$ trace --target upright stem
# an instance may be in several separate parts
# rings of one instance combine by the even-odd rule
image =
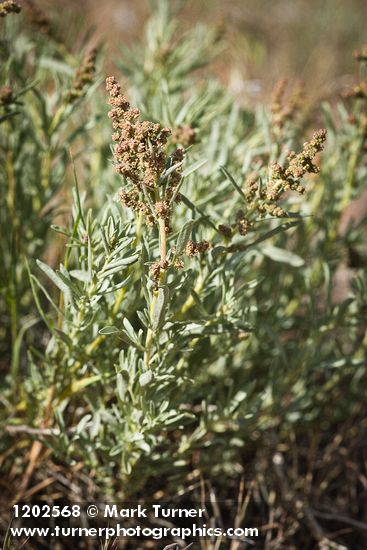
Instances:
[[[159,218],[159,228],[160,248],[160,258],[162,263],[166,261],[167,252],[167,248],[166,233],[165,221],[163,218]]]
[[[166,261],[167,257],[167,247],[166,224],[164,218],[159,218],[158,221],[159,234],[160,248],[160,261],[163,266]],[[150,364],[151,350],[153,339],[154,334],[151,328],[148,328],[146,336],[145,346],[144,361],[146,367],[149,368]],[[150,318],[152,318],[153,313],[155,306],[157,298],[157,292],[153,290],[153,297],[150,306]],[[159,279],[159,284],[164,284],[165,280],[165,269],[162,267]]]

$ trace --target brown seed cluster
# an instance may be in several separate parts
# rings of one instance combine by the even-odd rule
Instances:
[[[259,206],[259,213],[263,214],[267,213],[277,217],[283,217],[285,212],[277,203],[285,191],[295,191],[302,195],[305,191],[305,189],[301,182],[302,178],[307,174],[318,173],[319,169],[314,160],[318,153],[323,150],[326,139],[326,130],[322,129],[314,133],[310,141],[304,143],[302,151],[296,154],[293,150],[288,153],[286,166],[282,166],[278,163],[274,163],[271,168],[270,179],[265,189],[261,190],[260,194],[263,201]]]
[[[318,173],[319,169],[314,160],[318,153],[323,150],[326,138],[326,130],[322,129],[315,133],[310,141],[304,143],[302,151],[297,154],[293,151],[288,152],[287,163],[283,166],[277,163],[272,164],[270,171],[270,177],[266,185],[262,185],[259,174],[255,173],[250,174],[245,183],[244,189],[247,205],[247,214],[242,210],[238,211],[236,217],[236,223],[230,228],[226,229],[227,226],[219,226],[218,230],[226,236],[230,236],[229,230],[236,230],[242,236],[246,236],[253,225],[252,217],[253,213],[262,218],[268,215],[275,217],[286,217],[288,213],[278,204],[284,192],[289,191],[295,191],[301,194],[305,193],[305,189],[301,182],[302,178],[307,174]]]
[[[96,68],[96,61],[97,51],[94,47],[91,51],[86,54],[79,69],[77,70],[76,75],[71,88],[67,93],[65,97],[65,102],[69,104],[73,104],[74,102],[85,94],[89,85],[93,82],[95,74]]]
[[[0,3],[0,17],[6,17],[8,14],[13,13],[20,13],[21,9],[21,7],[18,3],[13,0],[4,0],[6,1]]]
[[[127,191],[123,189],[120,193],[121,202],[136,212],[142,212],[148,225],[153,225],[155,218],[164,219],[166,231],[169,232],[170,205],[181,178],[181,166],[184,156],[184,150],[178,147],[169,158],[165,151],[165,147],[171,133],[170,129],[149,121],[139,121],[140,111],[135,108],[131,108],[127,99],[121,92],[121,87],[113,76],[106,79],[106,88],[109,93],[109,103],[112,108],[108,114],[111,119],[114,131],[112,138],[115,142],[114,151],[116,162],[115,169],[126,181],[133,185]],[[171,169],[162,182],[162,175],[170,162]]]
[[[276,134],[281,132],[281,131],[287,123],[293,121],[301,110],[302,103],[304,95],[303,84],[300,82],[297,84],[287,93],[288,82],[287,79],[280,79],[273,90],[271,106],[273,128]]]
[[[304,143],[302,151],[297,154],[292,150],[288,153],[286,166],[282,166],[278,163],[274,163],[271,168],[270,179],[265,189],[261,190],[261,197],[263,201],[259,206],[259,213],[263,214],[267,213],[277,217],[283,217],[285,213],[277,203],[285,191],[295,191],[301,194],[305,193],[305,189],[301,182],[302,178],[307,174],[318,173],[319,169],[314,160],[318,153],[323,150],[327,133],[325,129],[321,129],[315,133],[310,141]]]
[[[185,255],[192,257],[196,255],[202,254],[208,250],[210,246],[209,242],[205,240],[197,242],[195,242],[191,240],[190,239],[187,243],[185,251]]]
[[[249,231],[249,230],[253,224],[247,219],[242,209],[237,212],[236,219],[238,233],[242,236],[246,236]]]
[[[310,141],[303,144],[303,148],[301,152],[297,154],[291,150],[287,158],[288,162],[288,168],[280,170],[280,173],[285,184],[285,188],[294,189],[298,191],[298,186],[302,177],[308,173],[319,173],[319,167],[313,162],[318,153],[322,151],[324,148],[327,133],[326,129],[321,129],[314,133],[312,138]],[[278,174],[280,169],[277,169]]]
[[[166,270],[168,268],[169,264],[167,260],[164,260],[160,259],[162,260],[156,262],[151,265],[150,270],[150,278],[154,281],[158,281],[160,277],[161,272]]]

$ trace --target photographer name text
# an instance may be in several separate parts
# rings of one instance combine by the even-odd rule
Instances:
[[[141,505],[131,508],[121,508],[115,504],[105,504],[103,512],[103,517],[108,518],[147,518],[149,514],[157,518],[202,518],[206,512],[205,508],[177,508],[165,507],[158,504],[154,504],[145,508]]]

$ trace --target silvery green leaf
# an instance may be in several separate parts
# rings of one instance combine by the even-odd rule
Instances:
[[[137,311],[137,314],[143,326],[146,327],[149,325],[149,317],[146,310],[142,311]]]
[[[188,167],[182,172],[182,176],[183,178],[188,176],[196,171],[205,164],[208,160],[209,159],[200,159]]]
[[[158,289],[158,293],[156,301],[154,307],[152,317],[152,327],[153,331],[155,331],[162,327],[164,323],[169,297],[169,290],[167,286],[163,286]]]
[[[301,222],[297,221],[292,221],[294,222],[284,223],[262,235],[254,241],[248,244],[247,248],[254,246],[272,237],[289,229],[297,226]]]
[[[153,374],[151,370],[149,370],[140,375],[139,379],[139,383],[141,387],[142,387],[146,386],[150,384],[153,378]]]
[[[189,220],[189,221],[185,223],[181,230],[177,241],[176,248],[176,254],[177,256],[181,256],[184,252],[188,241],[189,240],[191,235],[192,229],[195,223],[195,220]]]
[[[118,373],[116,378],[117,390],[119,396],[121,400],[124,400],[126,393],[127,385],[122,374],[120,373]]]
[[[101,423],[101,418],[100,411],[97,411],[94,416],[92,420],[89,428],[90,434],[91,439],[93,439],[98,435]]]
[[[85,429],[90,420],[91,420],[92,416],[91,414],[87,414],[81,419],[76,428],[76,432],[77,434],[81,434]]]
[[[123,322],[123,324],[129,336],[133,339],[137,339],[137,336],[135,331],[129,320],[128,321],[127,317],[124,317]]]
[[[135,239],[131,237],[124,237],[114,249],[112,253],[114,256],[119,253],[124,249],[131,245],[132,243]]]
[[[272,245],[267,244],[263,246],[261,250],[264,255],[268,257],[274,261],[288,264],[294,267],[300,267],[304,265],[304,260],[298,255],[292,252],[277,247]]]
[[[147,454],[151,453],[151,448],[147,442],[143,441],[139,441],[136,445],[136,446]]]
[[[80,270],[74,269],[76,270],[72,270],[69,272],[71,276],[83,282],[89,282],[89,275],[87,271]]]
[[[228,180],[233,186],[242,198],[247,202],[247,199],[245,194],[243,191],[232,176],[224,166],[221,166],[220,169],[225,176]]]
[[[166,419],[164,420],[164,424],[167,425],[171,426],[189,422],[195,419],[196,417],[194,414],[187,412],[170,411],[166,416]]]
[[[101,294],[106,294],[119,290],[125,286],[127,285],[127,284],[130,280],[132,276],[131,272],[124,280],[116,284],[117,285],[107,284],[105,288],[104,283],[105,282],[103,282],[99,290],[100,295]],[[104,280],[108,283],[108,279]]]
[[[99,334],[105,335],[119,333],[121,332],[121,330],[114,326],[106,326],[99,330]]]
[[[69,294],[70,292],[68,285],[64,282],[62,278],[56,274],[54,270],[49,266],[40,260],[36,259],[37,264],[40,268],[50,279],[60,290],[66,294]]]
[[[182,165],[182,161],[179,162],[174,164],[164,171],[160,179],[163,180],[167,178],[170,174]]]
[[[98,273],[98,278],[100,278],[111,275],[119,271],[127,266],[131,265],[137,261],[139,257],[139,254],[134,254],[134,255],[120,259],[108,264],[108,266],[104,269]]]

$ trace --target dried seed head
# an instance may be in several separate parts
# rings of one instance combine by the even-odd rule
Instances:
[[[150,270],[150,277],[154,282],[158,281],[162,271],[166,270],[168,268],[169,264],[167,260],[164,260],[160,259],[162,260],[156,262],[151,265]]]
[[[278,81],[273,91],[272,98],[271,107],[273,127],[275,133],[280,133],[287,122],[293,121],[301,110],[304,93],[303,87],[303,83],[299,82],[293,86],[289,93],[287,93],[288,80],[283,78]]]
[[[270,215],[276,217],[280,217],[280,218],[288,216],[285,210],[275,204],[265,204],[264,207],[266,212]]]
[[[156,211],[158,218],[162,218],[165,219],[168,215],[169,211],[169,207],[166,201],[160,201],[155,204]]]
[[[254,172],[247,177],[247,178],[245,182],[245,193],[247,201],[250,203],[254,200],[257,194],[259,185],[258,182],[260,177],[258,173]]]
[[[116,171],[133,186],[132,196],[133,200],[125,200],[130,193],[121,192],[120,197],[124,203],[135,211],[139,210],[145,213],[147,223],[153,223],[151,207],[152,202],[155,202],[155,210],[158,218],[164,219],[166,232],[170,231],[169,217],[170,213],[170,204],[181,178],[181,163],[184,157],[184,150],[179,148],[169,157],[164,150],[172,130],[157,123],[139,120],[140,113],[138,109],[131,108],[128,99],[122,94],[120,85],[114,77],[107,77],[106,82],[106,89],[109,94],[108,102],[112,107],[108,114],[112,121],[113,132],[112,138],[115,143],[114,150]],[[164,197],[156,201],[154,190],[161,185],[161,177],[166,167],[167,163],[171,166],[177,164],[178,166],[167,175]],[[150,194],[151,201],[146,197]]]
[[[289,164],[284,173],[285,177],[288,181],[291,179],[290,184],[290,189],[292,189],[299,184],[299,180],[307,173],[318,173],[319,169],[313,162],[314,159],[319,152],[323,150],[326,139],[327,132],[324,128],[313,134],[312,140],[303,144],[303,149],[298,155],[291,151],[288,157]]]
[[[166,143],[171,130],[162,127],[158,124],[146,121],[139,122],[140,111],[136,109],[131,109],[126,97],[122,95],[120,86],[113,76],[106,79],[106,88],[110,95],[109,104],[115,107],[107,114],[113,120],[113,127],[116,131],[113,135],[113,140],[118,142],[115,147],[116,169],[122,176],[129,180],[140,189],[142,185],[150,187],[156,186],[159,177],[165,166],[166,156],[162,148]]]
[[[71,104],[81,97],[85,94],[89,85],[93,82],[96,68],[95,64],[96,62],[97,51],[94,47],[84,58],[80,67],[77,71],[75,78],[72,84],[71,90],[68,91],[65,97],[65,103]]]
[[[191,240],[190,239],[187,243],[185,250],[185,254],[190,257],[194,256],[195,252],[195,245],[193,241]]]
[[[260,186],[258,182],[259,177],[255,174],[250,176],[246,181],[245,188],[245,193],[252,210],[257,212],[262,217],[269,215],[279,217],[286,217],[287,213],[278,203],[284,192],[289,190],[304,194],[306,189],[301,183],[302,178],[307,174],[318,173],[319,169],[314,160],[318,153],[323,150],[326,139],[326,130],[322,129],[314,133],[311,140],[304,143],[301,152],[297,154],[293,151],[290,151],[287,156],[287,163],[283,166],[278,163],[272,164],[270,168],[270,176],[266,186]],[[245,216],[244,211],[239,211],[236,216],[238,232],[243,236],[247,234],[252,223]]]
[[[6,1],[0,3],[0,17],[5,17],[9,14],[14,13],[20,13],[21,11],[21,7],[18,3],[13,0],[4,0]]]
[[[151,265],[150,270],[150,277],[153,281],[157,281],[158,280],[160,275],[161,269],[159,262],[155,262],[155,263]]]
[[[204,241],[195,242],[191,240],[190,239],[187,243],[185,251],[185,255],[192,257],[196,255],[201,254],[207,251],[210,246],[209,242],[204,240]]]
[[[252,224],[250,221],[243,216],[242,216],[238,218],[237,225],[238,231],[241,236],[246,236]]]

